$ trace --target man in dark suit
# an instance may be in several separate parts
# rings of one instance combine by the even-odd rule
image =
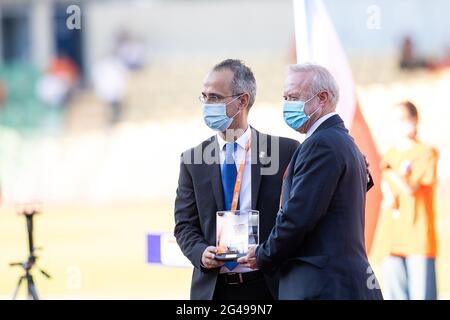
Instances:
[[[235,189],[237,177],[242,173],[242,178],[238,194],[240,210],[254,209],[260,211],[260,240],[266,240],[275,222],[279,206],[283,176],[292,156],[299,145],[298,141],[263,134],[250,127],[247,121],[248,113],[255,100],[256,88],[255,79],[251,70],[240,61],[231,59],[218,63],[206,77],[200,99],[203,104],[203,112],[205,123],[218,133],[197,146],[183,153],[175,205],[175,228],[174,233],[181,250],[194,266],[191,288],[191,299],[273,299],[277,297],[278,284],[276,277],[264,275],[261,271],[241,266],[237,263],[225,263],[214,259],[216,251],[216,211],[230,210],[232,198],[236,193]],[[239,166],[243,161],[245,166]]]
[[[257,267],[264,272],[270,274],[278,271],[280,276],[279,291],[279,299],[382,299],[382,295],[367,258],[364,242],[365,197],[368,180],[364,158],[345,127],[343,121],[335,111],[339,96],[337,84],[330,73],[323,67],[311,64],[291,66],[284,88],[284,100],[283,113],[287,124],[292,128],[306,135],[306,139],[294,155],[283,184],[282,203],[275,225],[268,239],[256,248],[252,248],[247,255],[239,260],[242,265],[253,268]]]

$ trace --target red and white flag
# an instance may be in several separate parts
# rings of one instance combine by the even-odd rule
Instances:
[[[381,174],[379,167],[380,157],[378,153],[370,131],[361,112],[357,99],[355,85],[349,63],[325,6],[321,0],[293,0],[294,8],[295,28],[297,63],[315,63],[323,66],[330,71],[338,83],[340,91],[340,100],[336,110],[344,121],[346,126],[350,131],[360,149],[366,156],[371,166],[371,172],[376,185],[367,193],[366,212],[366,225],[365,234],[367,251],[370,252],[378,217],[381,200],[381,191],[379,185]]]

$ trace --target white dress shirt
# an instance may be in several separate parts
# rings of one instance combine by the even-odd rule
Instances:
[[[239,196],[239,210],[251,210],[251,147],[246,155],[245,164],[241,185]],[[245,151],[246,146],[251,136],[251,130],[248,126],[246,130],[236,141],[237,145],[237,149],[234,153],[234,161],[235,161],[237,170],[239,170],[239,166],[243,159]],[[219,145],[220,151],[220,156],[219,154],[221,171],[222,173],[223,164],[225,160],[225,145],[227,142],[217,133],[217,140]],[[240,265],[235,267],[232,271],[229,270],[224,266],[221,268],[220,273],[236,272],[242,273],[246,272],[255,271],[253,269],[242,267]]]
[[[305,139],[309,138],[317,129],[318,127],[328,119],[337,114],[336,112],[332,112],[332,113],[327,114],[318,119],[308,130],[306,134]]]

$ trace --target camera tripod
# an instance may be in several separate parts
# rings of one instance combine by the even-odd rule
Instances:
[[[35,250],[40,248],[34,248],[33,237],[33,216],[39,212],[35,209],[30,210],[25,210],[20,213],[25,216],[27,225],[28,240],[29,254],[28,259],[24,262],[18,262],[10,263],[10,266],[21,266],[25,272],[19,279],[15,290],[13,296],[13,300],[16,299],[22,284],[25,279],[27,286],[27,295],[28,299],[35,300],[39,300],[38,294],[31,271],[35,265],[37,258],[35,254]],[[42,269],[38,269],[46,278],[50,278],[50,275]]]

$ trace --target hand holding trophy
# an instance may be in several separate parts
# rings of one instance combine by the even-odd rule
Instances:
[[[228,211],[218,211],[216,215],[216,231],[217,229],[216,245],[217,251],[215,257],[216,260],[225,261],[235,261],[239,258],[247,255],[250,247],[256,246],[259,242],[259,211],[253,210],[232,210]]]

